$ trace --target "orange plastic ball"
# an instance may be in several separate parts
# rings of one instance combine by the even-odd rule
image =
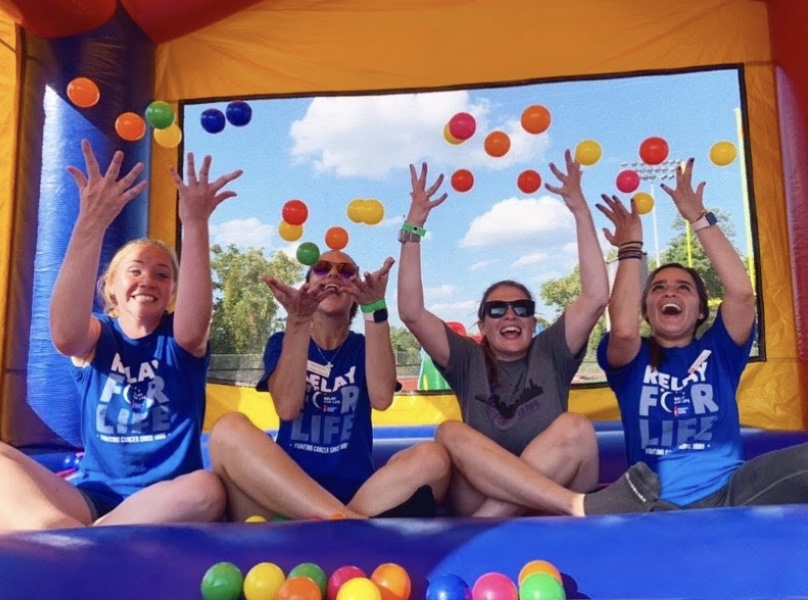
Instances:
[[[93,106],[100,100],[100,92],[98,87],[95,82],[85,77],[77,77],[69,82],[66,90],[68,98],[74,105],[83,108],[88,108]]]
[[[551,121],[551,115],[549,110],[543,105],[531,105],[524,110],[521,116],[521,124],[524,130],[532,134],[541,134],[549,128]]]
[[[330,228],[326,231],[325,238],[325,242],[328,248],[336,251],[341,250],[347,246],[349,238],[348,233],[343,227],[335,226]]]
[[[409,576],[405,569],[396,563],[383,563],[376,568],[371,575],[370,579],[377,585],[381,593],[382,600],[409,600],[411,592],[411,581]]]
[[[474,184],[474,178],[472,173],[466,169],[459,169],[452,174],[451,180],[451,184],[454,189],[459,192],[464,193],[470,190]]]
[[[563,579],[558,569],[550,562],[543,560],[534,560],[525,564],[519,572],[518,579],[520,586],[529,575],[539,572],[542,573],[547,573],[553,576],[557,581],[563,585]]]
[[[278,590],[275,596],[275,600],[322,600],[322,595],[321,590],[317,583],[309,577],[301,576],[293,576],[285,580]]]
[[[510,138],[507,134],[501,131],[494,131],[489,133],[484,142],[484,148],[487,154],[496,158],[504,156],[509,151],[511,143]]]
[[[118,116],[115,122],[115,129],[117,133],[123,140],[132,142],[140,140],[145,134],[146,130],[146,124],[141,116],[133,112],[125,112]]]
[[[668,157],[669,151],[668,143],[661,137],[654,136],[646,139],[640,144],[639,155],[643,162],[649,165],[656,165],[661,163]]]
[[[520,173],[517,179],[517,186],[524,194],[531,194],[535,192],[540,188],[542,180],[538,172],[529,169]]]

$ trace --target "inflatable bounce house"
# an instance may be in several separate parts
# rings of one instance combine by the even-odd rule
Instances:
[[[148,235],[178,244],[175,192],[166,167],[181,163],[182,145],[155,143],[151,136],[124,143],[114,125],[119,116],[160,98],[179,111],[184,103],[278,96],[441,89],[528,81],[680,71],[731,65],[740,69],[746,114],[745,156],[754,192],[761,356],[746,368],[739,399],[749,455],[808,439],[808,144],[808,72],[803,65],[808,46],[808,3],[801,0],[387,0],[0,0],[0,286],[0,362],[0,416],[2,440],[28,450],[76,450],[81,442],[71,382],[50,341],[47,318],[49,296],[77,212],[66,164],[81,164],[78,139],[89,138],[103,163],[121,146],[129,163],[146,162],[150,193],[129,206],[106,237],[106,255],[130,238]],[[808,596],[808,507],[782,506],[587,518],[461,519],[300,522],[160,527],[115,527],[0,535],[0,594],[9,598],[199,598],[202,576],[214,563],[231,562],[244,572],[259,562],[272,562],[287,570],[302,562],[316,562],[327,574],[352,564],[369,573],[382,563],[395,562],[409,573],[413,600],[425,599],[429,582],[453,574],[470,584],[492,571],[514,580],[524,565],[541,558],[558,567],[566,598],[792,598]],[[598,422],[603,482],[611,481],[626,467],[616,404],[606,387],[574,389],[570,407]],[[381,462],[394,450],[430,433],[430,416],[419,429],[381,421],[377,451]],[[105,101],[78,111],[67,86],[80,75],[98,84]],[[244,408],[237,392],[210,384],[208,423],[223,411]],[[403,408],[419,403],[418,393],[396,397]],[[491,589],[486,600],[516,597]],[[467,597],[450,590],[433,598]],[[349,598],[375,598],[360,590]]]

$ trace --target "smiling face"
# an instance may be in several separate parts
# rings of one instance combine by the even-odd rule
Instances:
[[[654,336],[661,345],[666,347],[683,346],[693,340],[697,327],[707,318],[706,294],[691,273],[681,266],[663,266],[652,274],[644,295],[643,314],[650,326]]]
[[[532,301],[524,289],[509,283],[504,283],[491,288],[483,300],[478,327],[482,335],[487,341],[496,358],[500,360],[512,361],[526,356],[535,328],[534,310]],[[506,304],[504,314],[502,314],[503,302],[513,304]]]
[[[126,247],[116,255],[105,278],[105,296],[111,308],[108,312],[121,319],[142,322],[158,321],[169,307],[174,298],[175,286],[177,274],[176,267],[171,255],[163,247],[146,243],[138,243]]]
[[[354,297],[345,291],[345,283],[358,274],[358,268],[350,256],[340,251],[330,251],[320,255],[317,262],[313,264],[308,275],[308,281],[313,284],[322,282],[325,290],[330,293],[320,302],[318,309],[326,314],[343,313],[353,316]]]

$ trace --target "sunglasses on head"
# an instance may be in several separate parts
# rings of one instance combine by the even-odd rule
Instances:
[[[356,275],[358,271],[358,267],[354,264],[349,262],[333,262],[325,260],[318,260],[311,268],[312,272],[321,277],[325,277],[330,273],[332,269],[336,269],[340,276],[345,279],[348,279]]]
[[[514,314],[518,317],[532,317],[535,312],[535,301],[527,299],[521,299],[513,301],[492,301],[484,302],[481,307],[479,317],[487,316],[490,318],[498,319],[505,316],[509,307],[513,310]]]

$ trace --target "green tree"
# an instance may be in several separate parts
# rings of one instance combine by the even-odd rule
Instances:
[[[391,344],[398,357],[397,363],[407,365],[416,365],[420,363],[420,351],[421,347],[415,337],[404,327],[391,326]]]
[[[280,324],[276,317],[279,305],[261,277],[268,274],[288,284],[301,280],[302,270],[298,264],[281,252],[275,252],[267,259],[261,250],[253,248],[242,251],[232,244],[225,248],[215,244],[211,249],[211,266],[214,278],[214,314],[211,326],[211,343],[214,354],[262,354],[268,335]]]
[[[552,307],[556,307],[556,315],[560,315],[575,299],[580,294],[581,290],[579,271],[579,266],[576,265],[570,275],[545,282],[540,289],[540,296],[546,305]],[[550,321],[554,320],[553,316]]]

